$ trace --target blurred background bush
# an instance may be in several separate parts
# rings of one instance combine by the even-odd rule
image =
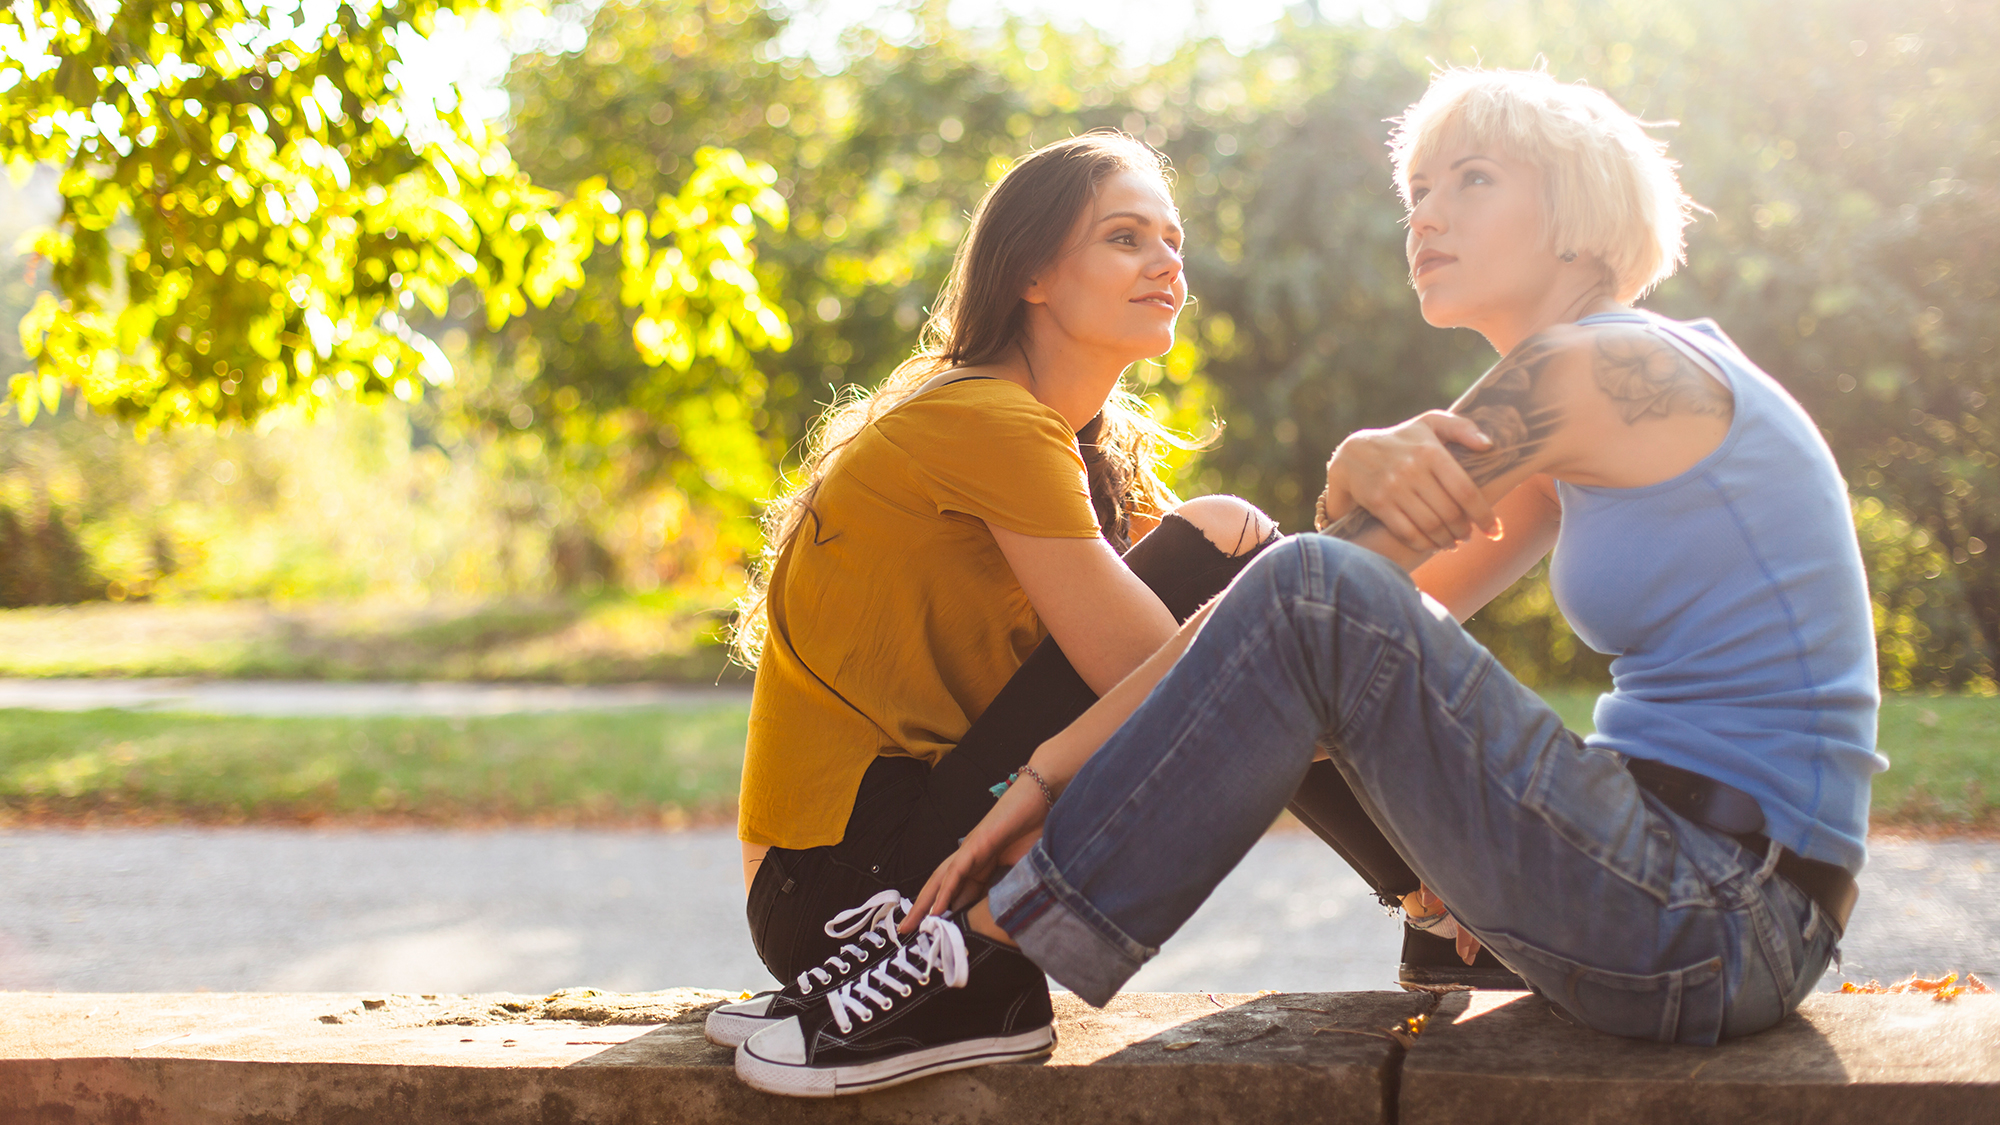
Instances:
[[[504,80],[506,149],[537,185],[644,201],[684,191],[703,146],[723,145],[771,168],[790,221],[755,220],[755,280],[791,339],[736,361],[657,362],[616,253],[590,256],[577,283],[494,328],[469,287],[409,319],[451,361],[452,379],[404,396],[376,387],[148,433],[69,394],[58,410],[0,418],[0,606],[147,601],[149,611],[229,599],[295,608],[333,603],[515,606],[514,620],[615,620],[677,639],[593,664],[559,644],[530,659],[185,665],[266,674],[406,667],[418,674],[563,678],[566,661],[600,678],[714,674],[713,638],[757,542],[755,514],[818,412],[845,384],[874,382],[907,355],[977,198],[1014,156],[1093,126],[1125,128],[1170,156],[1189,234],[1192,305],[1172,354],[1129,375],[1161,417],[1190,432],[1225,425],[1214,448],[1171,467],[1182,494],[1230,490],[1305,528],[1326,454],[1347,433],[1445,403],[1495,359],[1476,336],[1425,327],[1405,278],[1400,215],[1383,144],[1392,118],[1420,93],[1434,64],[1545,65],[1561,78],[1592,82],[1665,130],[1690,192],[1709,209],[1690,231],[1690,266],[1646,304],[1672,316],[1712,316],[1813,412],[1846,472],[1874,588],[1885,688],[1993,691],[2000,640],[2000,575],[1986,546],[2000,542],[2000,114],[2000,14],[1962,0],[1594,0],[1445,0],[1397,8],[1300,3],[1260,38],[1191,31],[1140,56],[1099,30],[1037,16],[960,21],[943,2],[870,8],[842,31],[824,9],[740,0],[610,0],[554,7],[536,36],[514,35]],[[1606,664],[1571,635],[1538,575],[1478,615],[1473,629],[1531,684],[1597,683]],[[23,167],[0,206],[5,245],[56,214],[53,175]],[[0,268],[0,319],[13,323],[49,283],[40,258],[19,252]],[[176,669],[99,648],[36,666],[46,671]],[[322,636],[333,626],[301,608],[276,632]],[[0,340],[0,376],[31,369],[18,340]],[[84,620],[32,610],[37,634]]]

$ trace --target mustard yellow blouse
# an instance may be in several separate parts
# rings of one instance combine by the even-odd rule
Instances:
[[[911,756],[934,764],[950,751],[1046,633],[986,525],[1046,538],[1092,538],[1099,534],[1074,436],[1064,419],[1018,384],[1002,379],[974,379],[938,386],[896,406],[852,440],[825,476],[805,528],[774,565],[769,584],[769,632],[754,686],[739,806],[739,837],[746,842],[799,849],[840,842],[863,774],[877,755]]]

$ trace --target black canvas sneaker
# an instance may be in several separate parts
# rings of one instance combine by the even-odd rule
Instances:
[[[943,1071],[1041,1056],[1054,1047],[1053,1016],[1045,976],[1033,962],[1017,951],[970,932],[956,916],[928,916],[896,954],[850,976],[825,993],[825,1004],[760,1031],[736,1049],[736,1072],[748,1085],[768,1093],[823,1098],[884,1088]]]
[[[711,1011],[703,1029],[708,1040],[721,1046],[736,1047],[759,1031],[804,1011],[809,1004],[817,1011],[824,1007],[810,1002],[823,997],[827,989],[856,970],[876,962],[903,944],[897,927],[912,905],[893,888],[876,894],[860,906],[837,915],[823,927],[829,938],[851,939],[821,965],[809,968],[783,989],[764,991],[746,1000],[722,1005]]]

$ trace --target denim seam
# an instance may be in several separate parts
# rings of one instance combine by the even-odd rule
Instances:
[[[1557,765],[1545,752],[1536,766],[1519,798],[1523,810],[1536,816],[1567,846],[1596,866],[1656,900],[1663,909],[1726,909],[1714,883],[1703,873],[1700,882],[1707,888],[1707,895],[1697,899],[1677,898],[1674,893],[1676,881],[1670,870],[1664,887],[1656,890],[1616,865],[1607,862],[1607,855],[1601,848],[1588,846],[1578,842],[1569,830],[1550,817],[1545,807],[1549,802],[1535,800],[1535,796],[1544,789]],[[1642,791],[1639,797],[1648,815],[1658,815]],[[1667,834],[1677,852],[1681,850],[1677,838],[1669,827]],[[1649,838],[1655,834],[1655,829],[1650,825],[1645,830]]]
[[[1018,900],[1005,919],[998,919],[1010,933],[1020,926],[1031,925],[1050,909],[1059,909],[1084,923],[1116,955],[1137,967],[1158,953],[1158,949],[1138,942],[1125,934],[1067,882],[1042,844],[1038,841],[1024,857],[1035,877],[1037,886]],[[1036,907],[1031,914],[1024,916],[1025,908],[1032,903]]]
[[[1379,695],[1385,679],[1384,668],[1391,650],[1397,650],[1415,666],[1422,668],[1422,652],[1410,645],[1400,633],[1383,629],[1371,623],[1350,618],[1337,622],[1336,629],[1348,636],[1358,632],[1375,642],[1369,646],[1373,658],[1359,691],[1353,693],[1353,706],[1335,713],[1331,731],[1334,737],[1344,743],[1348,732],[1371,707],[1379,706]],[[1325,603],[1312,603],[1338,616],[1340,612],[1338,606]],[[1422,689],[1428,693],[1430,689],[1418,676]],[[1343,650],[1355,647],[1342,643]]]
[[[1226,657],[1216,672],[1202,687],[1202,693],[1191,703],[1192,721],[1183,724],[1178,738],[1164,749],[1143,776],[1138,779],[1124,801],[1075,846],[1072,863],[1089,864],[1093,852],[1133,809],[1151,803],[1160,771],[1185,749],[1210,716],[1223,685],[1231,680],[1232,675],[1245,661],[1253,640],[1261,638],[1270,625],[1261,623],[1257,630],[1246,635]]]

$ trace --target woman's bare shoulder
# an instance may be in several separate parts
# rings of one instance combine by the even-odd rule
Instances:
[[[1522,343],[1469,393],[1459,412],[1473,416],[1496,440],[1504,434],[1514,456],[1499,456],[1511,468],[1529,466],[1575,483],[1635,488],[1677,475],[1719,445],[1734,416],[1734,397],[1726,380],[1705,361],[1647,323],[1601,322],[1558,326]]]
[[[1612,407],[1626,425],[1679,416],[1731,417],[1734,400],[1727,381],[1702,357],[1692,353],[1649,324],[1618,321],[1562,325],[1545,331],[1519,345],[1481,384],[1507,372],[1514,387],[1539,384],[1544,395],[1592,399]]]
[[[1677,460],[1665,452],[1629,446],[1640,430],[1647,430],[1647,447],[1664,437],[1677,446],[1676,433],[1686,428],[1688,440],[1713,448],[1717,422],[1725,428],[1734,410],[1729,385],[1703,363],[1648,325],[1626,321],[1561,324],[1522,341],[1455,404],[1452,412],[1472,418],[1495,443],[1489,449],[1461,457],[1470,475],[1480,484],[1529,472],[1554,472],[1568,480],[1577,472],[1595,476],[1606,456],[1621,462],[1642,451],[1642,460]],[[1663,427],[1652,424],[1662,420],[1675,424]]]
[[[1585,392],[1603,396],[1627,425],[1680,416],[1701,416],[1728,419],[1734,412],[1734,397],[1726,380],[1709,362],[1650,325],[1619,322],[1570,326],[1568,346],[1589,373]]]

